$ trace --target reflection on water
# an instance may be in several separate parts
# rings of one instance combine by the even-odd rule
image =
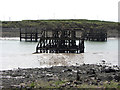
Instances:
[[[33,54],[31,53],[35,52],[35,48],[37,44],[38,43],[32,42],[20,42],[19,39],[12,39],[6,38],[8,39],[0,39],[0,62],[2,66],[1,68],[0,66],[0,70],[3,69],[11,69],[20,67],[21,68],[31,68],[42,67],[46,67],[60,65],[78,65],[84,63],[95,63],[93,64],[100,62],[101,59],[105,59],[108,62],[114,64],[118,64],[118,39],[108,39],[108,42],[95,42],[85,41],[85,53],[79,54],[61,54],[51,54],[53,53],[47,54],[43,53],[39,54]]]

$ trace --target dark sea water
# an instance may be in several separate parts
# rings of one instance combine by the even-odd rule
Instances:
[[[29,68],[44,67],[65,65],[78,65],[84,63],[94,64],[99,63],[104,59],[107,63],[111,63],[113,65],[118,65],[118,39],[116,38],[109,38],[107,42],[97,42],[85,41],[85,53],[79,54],[51,54],[53,53],[47,54],[44,53],[40,54],[31,54],[35,52],[35,48],[37,44],[36,42],[21,42],[20,43],[19,38],[0,38],[0,70],[17,69],[18,67],[21,68]]]

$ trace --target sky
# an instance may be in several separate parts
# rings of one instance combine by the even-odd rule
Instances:
[[[0,0],[0,20],[3,21],[14,21],[27,20],[31,20],[56,19],[84,19],[95,20],[112,21],[117,22],[118,20],[118,3],[120,0]]]

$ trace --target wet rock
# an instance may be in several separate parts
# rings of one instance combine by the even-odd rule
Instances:
[[[79,72],[79,74],[86,74],[88,72],[84,70],[84,71]]]
[[[67,85],[70,85],[72,83],[68,82]]]
[[[31,87],[26,87],[26,90],[31,90]]]
[[[83,63],[83,67],[84,66],[87,64]]]
[[[97,82],[100,82],[101,80],[102,79],[97,79]]]
[[[46,74],[47,77],[52,77],[54,75],[52,74]]]
[[[120,87],[120,84],[118,84],[118,87]]]
[[[89,79],[94,80],[95,80],[95,77],[92,77]]]
[[[88,75],[88,77],[95,77],[97,75],[93,74],[92,75]]]
[[[82,82],[80,81],[74,81],[73,83],[77,85],[80,84],[82,84]]]
[[[94,85],[98,85],[98,83],[94,82]]]
[[[102,64],[105,64],[106,61],[105,60],[101,60]]]
[[[25,78],[29,78],[31,76],[27,75],[26,74]]]
[[[49,83],[49,81],[53,81],[54,79],[53,78],[49,78],[48,81]]]
[[[113,79],[113,77],[112,76],[108,76],[107,79],[108,81],[112,81]]]
[[[72,80],[68,81],[71,83],[74,81]]]
[[[102,81],[98,84],[103,85],[103,81]]]
[[[80,79],[79,72],[77,70],[76,80],[79,81]]]
[[[73,81],[75,82],[73,83],[77,85],[79,83],[77,81]]]
[[[92,81],[90,81],[89,80],[88,85],[92,85]]]
[[[62,84],[61,87],[66,87],[66,84]]]
[[[120,76],[116,75],[115,75],[114,79],[118,82],[120,81]]]
[[[89,69],[91,70],[87,71],[87,74],[95,74],[95,69]]]
[[[70,85],[70,87],[75,87],[72,85]]]
[[[116,72],[116,70],[109,67],[108,69],[104,69],[103,72],[107,73]]]
[[[111,68],[107,66],[103,65],[99,66],[101,65],[92,65],[88,64],[90,65],[84,64],[86,65],[74,66],[61,66],[57,67],[57,66],[50,68],[42,68],[38,69],[40,68],[25,69],[17,71],[10,70],[4,71],[2,75],[3,77],[10,76],[10,78],[2,78],[3,86],[8,86],[8,87],[12,85],[20,85],[20,83],[27,83],[24,85],[28,85],[28,83],[31,83],[35,81],[37,82],[38,81],[46,81],[46,82],[59,80],[59,79],[63,81],[65,80],[70,81],[65,83],[67,84],[63,84],[63,87],[74,87],[78,85],[79,87],[79,85],[84,83],[94,85],[98,85],[96,84],[102,85],[104,81],[112,81],[110,80],[120,81],[120,70],[118,69],[117,73],[115,68],[117,67],[112,68],[114,67],[111,67]],[[20,75],[25,78],[16,78],[17,75]],[[11,75],[16,75],[15,77],[12,77],[11,79]],[[61,86],[62,88],[62,85]]]
[[[72,72],[72,69],[67,69],[66,71]]]
[[[72,75],[72,73],[68,73],[68,77],[71,77]]]
[[[1,86],[0,86],[0,89],[3,90],[1,89],[5,87]]]
[[[106,80],[106,76],[102,75],[100,75],[96,78],[98,78],[98,80],[105,81]]]
[[[89,82],[89,79],[85,79],[84,82]]]

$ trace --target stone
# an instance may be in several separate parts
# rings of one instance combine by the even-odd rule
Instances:
[[[87,76],[89,77],[95,77],[97,75],[93,74],[91,75]]]
[[[68,81],[72,83],[74,81],[72,80]]]
[[[73,85],[70,85],[70,87],[73,87]]]
[[[79,81],[80,79],[80,77],[77,72],[76,80]]]
[[[62,84],[61,87],[66,87],[66,84]]]
[[[101,80],[102,79],[97,79],[97,82],[100,82]]]
[[[67,85],[70,85],[72,83],[68,82]]]
[[[115,75],[114,79],[118,82],[120,81],[120,76]]]
[[[113,77],[112,76],[108,76],[107,79],[108,81],[112,81],[113,79]]]
[[[72,69],[67,69],[67,71],[72,72]]]
[[[79,83],[77,81],[73,81],[75,82],[73,83],[77,85]]]
[[[107,73],[116,72],[116,70],[111,68],[107,68],[109,69],[105,69],[104,72]]]

